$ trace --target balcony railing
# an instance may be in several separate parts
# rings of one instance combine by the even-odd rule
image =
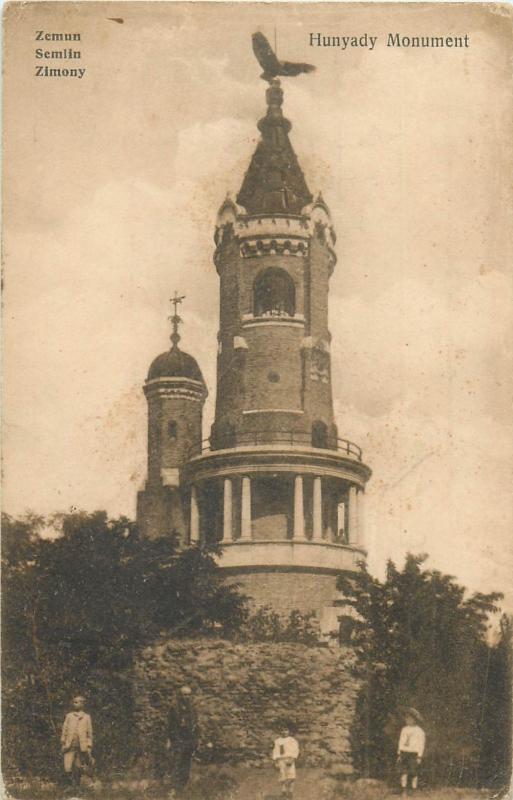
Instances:
[[[303,446],[343,453],[362,462],[362,449],[354,443],[346,439],[329,437],[321,441],[317,440],[309,434],[290,431],[265,431],[239,433],[223,437],[216,437],[215,442],[208,439],[203,440],[200,445],[191,447],[189,453],[190,458],[206,453],[220,450],[251,446],[270,445]]]

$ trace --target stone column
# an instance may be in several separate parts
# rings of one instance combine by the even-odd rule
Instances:
[[[316,476],[313,481],[313,540],[322,540],[323,536],[322,515],[322,477]]]
[[[358,541],[358,522],[357,499],[357,487],[351,484],[349,491],[349,496],[348,500],[349,504],[348,515],[348,524],[349,528],[348,533],[348,538],[349,544],[356,544]]]
[[[294,540],[302,540],[305,538],[304,529],[304,512],[303,489],[303,475],[296,475],[294,482],[294,519],[293,536]]]
[[[224,478],[223,519],[223,542],[231,542],[233,537],[232,530],[232,480],[229,478]]]
[[[243,476],[242,479],[241,514],[241,539],[246,540],[251,540],[252,538],[251,498],[251,482],[249,476]]]
[[[365,547],[365,539],[364,516],[365,496],[363,490],[359,490],[357,494],[357,503],[358,525],[358,544],[363,547]]]
[[[195,544],[199,541],[200,535],[200,527],[199,510],[197,493],[197,489],[195,485],[191,485],[190,523],[190,545]]]

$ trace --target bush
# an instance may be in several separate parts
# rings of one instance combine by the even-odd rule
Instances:
[[[243,641],[258,642],[282,642],[299,643],[314,646],[319,646],[319,624],[314,612],[304,614],[297,610],[293,610],[288,616],[281,615],[269,607],[263,607],[249,615],[237,631],[237,637]]]
[[[2,635],[3,667],[3,756],[4,774],[54,775],[62,769],[59,745],[60,728],[72,694],[79,692],[88,696],[101,760],[100,768],[127,767],[137,749],[133,721],[133,700],[129,675],[135,651],[164,630],[176,636],[226,633],[246,619],[245,603],[234,586],[226,585],[211,550],[195,547],[180,551],[169,538],[152,541],[140,538],[135,525],[125,518],[109,520],[104,512],[64,514],[47,520],[31,515],[17,521],[6,515],[3,519],[2,561],[3,573]],[[46,527],[54,529],[51,539],[39,536]]]
[[[486,641],[488,617],[497,611],[498,594],[466,596],[466,591],[450,576],[421,568],[426,557],[409,555],[401,572],[389,561],[386,578],[383,582],[371,576],[363,565],[358,575],[340,577],[339,586],[356,613],[352,641],[358,656],[358,672],[363,684],[352,734],[356,766],[366,776],[385,777],[394,761],[404,709],[412,705],[424,714],[427,744],[423,773],[431,783],[454,783],[460,785],[476,785],[479,781],[483,758],[486,726],[491,724],[496,732],[489,734],[499,752],[504,752],[501,743],[504,734],[496,725],[499,716],[487,714],[487,697],[498,691],[506,701],[505,682],[502,687],[490,684],[493,649]],[[503,761],[500,771],[504,782],[508,761]]]

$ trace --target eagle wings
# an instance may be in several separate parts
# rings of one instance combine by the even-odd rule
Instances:
[[[265,36],[262,33],[258,32],[252,35],[253,52],[264,71],[260,77],[265,80],[269,81],[279,76],[294,76],[315,70],[315,66],[304,63],[297,63],[278,60],[276,55]]]

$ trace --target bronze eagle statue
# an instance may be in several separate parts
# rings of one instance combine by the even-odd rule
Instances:
[[[280,76],[295,76],[315,70],[315,66],[310,64],[281,61],[278,59],[267,38],[260,32],[255,32],[252,37],[253,51],[259,63],[262,67],[264,71],[260,77],[265,80],[270,82],[273,78]]]

